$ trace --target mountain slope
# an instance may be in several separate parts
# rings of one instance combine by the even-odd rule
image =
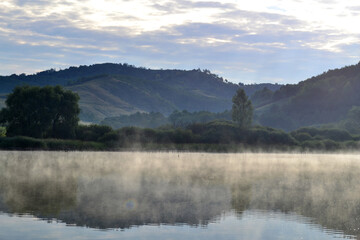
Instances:
[[[248,96],[262,88],[267,87],[272,90],[278,89],[281,85],[269,84],[258,84],[248,85],[231,83],[207,70],[155,70],[135,67],[127,64],[119,64],[105,63],[88,66],[72,67],[60,71],[50,70],[31,75],[13,75],[5,77],[0,77],[0,94],[9,93],[15,86],[24,84],[41,86],[60,84],[80,95],[81,121],[99,122],[107,117],[133,113],[138,111],[151,112],[160,112],[166,115],[175,110],[199,111],[204,110],[214,112],[220,112],[231,108],[231,100],[236,91],[240,87],[244,88]]]
[[[224,86],[217,86],[210,88],[208,84],[203,90],[198,86],[193,86],[185,83],[181,84],[177,78],[175,81],[152,81],[117,75],[110,75],[92,79],[83,83],[72,85],[67,88],[79,94],[81,99],[80,106],[82,110],[81,119],[85,121],[99,121],[106,117],[132,113],[139,111],[152,112],[160,112],[164,114],[170,114],[172,111],[185,109],[189,111],[197,111],[202,110],[215,111],[222,111],[231,107],[231,98],[237,87],[230,85],[226,85],[226,87],[230,86],[234,89],[224,89]],[[229,91],[229,97],[225,94]],[[220,93],[223,89],[225,93]]]
[[[345,117],[346,114],[352,106],[360,106],[360,63],[339,69],[330,70],[320,75],[311,78],[294,85],[286,85],[281,87],[278,91],[274,92],[270,102],[265,105],[258,108],[256,112],[259,117],[259,122],[264,125],[281,128],[288,130],[295,129],[299,127],[326,123],[338,121]]]

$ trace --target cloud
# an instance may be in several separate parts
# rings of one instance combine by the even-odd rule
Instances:
[[[360,57],[359,49],[360,31],[349,24],[354,20],[353,13],[360,9],[354,0],[350,6],[335,0],[327,4],[323,1],[295,1],[255,0],[241,4],[228,0],[221,1],[163,0],[154,1],[148,0],[117,1],[113,0],[101,1],[86,0],[46,1],[5,0],[0,3],[0,64],[0,74],[6,74],[26,72],[31,73],[45,69],[105,62],[126,62],[140,66],[164,68],[179,68],[183,69],[206,68],[218,73],[233,82],[264,82],[270,79],[278,79],[284,82],[296,82],[324,71],[333,66],[339,67],[357,62]],[[309,11],[309,4],[313,7]]]
[[[213,1],[196,1],[182,0],[179,0],[175,1],[167,1],[161,4],[157,3],[156,3],[151,6],[155,9],[159,10],[168,14],[171,13],[183,13],[190,9],[192,10],[197,9],[205,8],[206,9],[232,9],[236,7],[236,5],[231,3],[224,3]]]
[[[346,9],[348,9],[352,11],[355,11],[360,12],[360,6],[351,6]]]

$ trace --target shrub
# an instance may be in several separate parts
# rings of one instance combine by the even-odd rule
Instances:
[[[343,142],[343,147],[347,149],[356,150],[358,150],[360,146],[360,142],[358,141],[345,141],[347,142]]]
[[[297,133],[291,134],[296,140],[301,142],[311,140],[312,138],[310,134],[306,132],[299,132],[301,133]]]
[[[308,127],[304,128],[301,128],[291,133],[294,137],[299,135],[300,134],[307,134],[311,136],[312,138],[321,139],[329,139],[335,141],[344,141],[353,140],[353,137],[345,130],[334,128],[315,128]]]
[[[91,125],[81,125],[77,126],[76,131],[76,139],[84,141],[100,141],[101,138],[105,136],[104,135],[113,131],[111,127],[107,126],[93,124]]]
[[[45,142],[48,149],[53,150],[103,150],[106,148],[103,144],[95,142],[87,142],[75,140],[67,140],[51,139],[47,139]]]
[[[37,139],[29,137],[19,136],[15,137],[0,138],[0,148],[5,149],[46,149],[46,145],[44,141],[42,140]]]
[[[336,150],[340,149],[341,146],[340,143],[334,141],[329,139],[324,140],[322,141],[324,145],[325,150]]]
[[[306,141],[305,141],[301,143],[301,147],[305,149],[309,149],[314,150],[314,149],[323,150],[324,148],[324,143],[322,141],[316,140],[308,140]]]
[[[178,144],[181,143],[192,143],[193,141],[193,135],[191,131],[189,130],[176,129],[176,130],[171,132],[170,137],[171,142],[174,143]]]
[[[269,145],[295,145],[296,143],[295,139],[290,135],[283,131],[275,129],[269,128],[259,127],[255,127],[257,128],[250,129],[247,133],[247,138],[246,142],[249,144],[253,144],[257,143]]]
[[[4,127],[0,127],[0,137],[5,137],[6,135],[6,128]]]

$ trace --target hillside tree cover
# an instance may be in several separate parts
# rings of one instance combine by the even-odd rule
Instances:
[[[250,127],[252,122],[253,112],[253,108],[251,102],[246,95],[244,90],[240,88],[241,89],[238,89],[236,93],[232,99],[233,104],[232,107],[232,119],[239,124],[239,126],[243,128]]]
[[[352,107],[348,112],[346,118],[334,124],[329,124],[328,123],[329,127],[333,127],[346,130],[347,131],[350,133],[355,134],[360,134],[360,106],[352,106]],[[325,127],[328,127],[326,124]]]
[[[7,136],[16,136],[20,135],[38,138],[73,138],[75,135],[75,130],[78,124],[79,119],[78,116],[80,109],[78,105],[79,97],[77,94],[68,90],[64,90],[61,86],[48,86],[44,87],[24,86],[16,87],[11,94],[9,94],[6,100],[6,107],[1,110],[0,115],[0,123],[6,127],[6,132]]]
[[[261,90],[259,90],[255,92],[255,93],[251,95],[250,99],[255,108],[260,107],[269,103],[271,103],[274,93],[274,92],[269,89],[265,87]]]
[[[25,84],[31,86],[54,86],[59,85],[80,95],[79,105],[82,111],[79,116],[82,121],[98,123],[105,118],[123,115],[129,115],[138,112],[159,112],[167,116],[175,110],[221,112],[227,109],[231,109],[231,98],[239,87],[243,88],[248,96],[265,87],[273,91],[279,89],[281,85],[267,83],[246,85],[241,83],[235,84],[207,70],[195,69],[191,70],[149,69],[126,64],[103,63],[86,66],[80,66],[59,70],[52,69],[29,75],[25,74],[6,76],[0,76],[0,108],[5,100],[3,96],[12,92],[13,88]]]
[[[136,112],[136,113],[129,115],[122,115],[115,117],[109,117],[100,122],[101,125],[106,125],[111,127],[115,129],[118,129],[124,127],[131,126],[147,128],[153,128],[160,127],[160,126],[168,124],[168,119],[162,114],[158,112],[152,112],[148,113],[140,112]]]
[[[208,111],[204,111],[190,112],[184,110],[182,111],[175,111],[171,114],[169,115],[168,119],[172,126],[176,128],[178,127],[183,128],[196,123],[205,123],[216,120],[231,120],[231,112],[227,110],[223,112],[217,113],[213,113]]]
[[[167,117],[159,112],[142,113],[138,112],[134,114],[126,115],[122,115],[115,117],[109,117],[100,122],[101,125],[106,125],[111,127],[114,129],[118,129],[123,127],[127,127],[134,126],[132,127],[152,128],[163,127],[166,125],[170,125],[175,128],[184,128],[192,124],[199,123],[205,123],[216,120],[231,120],[231,111],[227,110],[223,112],[217,113],[206,111],[200,111],[190,112],[185,110],[181,111],[175,110]]]
[[[358,93],[360,90],[360,63],[339,69],[330,70],[319,75],[308,79],[297,84],[289,84],[281,86],[281,88],[273,93],[273,95],[269,101],[265,101],[266,105],[262,105],[255,104],[260,101],[253,102],[256,107],[256,114],[259,115],[259,123],[263,125],[282,129],[288,131],[294,130],[301,127],[338,122],[347,117],[349,118],[344,127],[351,131],[356,130],[356,121],[351,120],[352,116],[347,116],[347,113],[355,106],[359,105],[360,97]]]

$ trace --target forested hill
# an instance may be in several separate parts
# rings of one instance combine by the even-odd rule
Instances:
[[[221,112],[231,108],[231,99],[237,89],[242,87],[251,99],[255,108],[255,121],[263,125],[290,130],[305,126],[335,122],[345,118],[347,113],[352,106],[360,106],[360,63],[339,69],[334,69],[296,84],[281,85],[269,84],[258,84],[248,85],[231,83],[207,70],[154,70],[123,64],[104,63],[87,66],[72,67],[62,70],[49,70],[30,75],[20,74],[22,75],[0,76],[0,109],[4,104],[5,96],[16,86],[25,84],[42,86],[47,85],[61,85],[80,94],[81,120],[95,122],[101,122],[104,118],[139,112],[158,112],[167,115],[176,110]]]
[[[285,85],[273,93],[270,91],[264,91],[256,93],[257,97],[257,113],[259,122],[264,125],[290,130],[295,129],[299,127],[313,125],[335,122],[345,118],[347,113],[352,106],[360,106],[360,63],[339,69],[330,70],[320,75],[313,77],[294,85]]]
[[[271,84],[256,84],[248,85],[231,83],[207,70],[196,69],[192,70],[155,70],[138,67],[126,64],[119,64],[105,63],[88,66],[72,67],[62,70],[49,70],[30,75],[23,74],[0,77],[0,95],[11,92],[15,86],[27,84],[40,86],[49,85],[61,85],[76,92],[80,95],[81,119],[85,121],[98,122],[107,117],[133,113],[139,111],[149,112],[153,111],[168,114],[175,110],[181,110],[196,111],[205,110],[213,112],[220,112],[231,108],[231,99],[237,89],[241,86],[249,96],[255,92],[266,87],[272,90],[278,90],[281,85]]]

